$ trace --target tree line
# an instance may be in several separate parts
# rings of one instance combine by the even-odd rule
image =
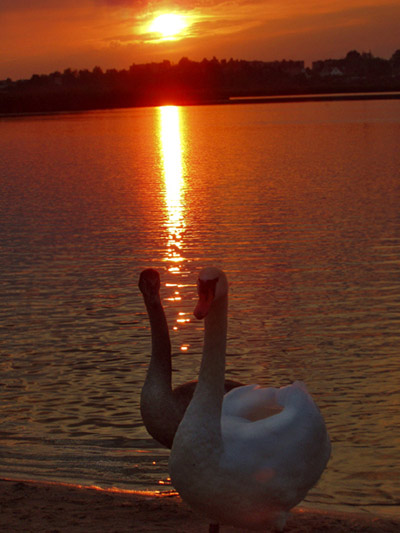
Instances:
[[[167,60],[158,63],[132,64],[130,68],[121,70],[111,69],[104,71],[97,66],[91,70],[76,70],[69,68],[46,75],[34,74],[30,79],[13,81],[9,79],[0,81],[0,113],[45,112],[172,104],[186,105],[191,104],[227,102],[231,97],[344,92],[392,91],[400,90],[400,50],[395,51],[389,60],[375,57],[370,53],[362,53],[352,50],[342,59],[330,59],[314,62],[311,69],[304,67],[304,61],[285,60],[269,62],[259,61],[204,59],[198,62],[183,57],[176,65]]]

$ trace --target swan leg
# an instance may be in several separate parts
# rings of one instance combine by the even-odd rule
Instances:
[[[209,525],[209,533],[219,533],[219,525],[218,523],[214,523]]]

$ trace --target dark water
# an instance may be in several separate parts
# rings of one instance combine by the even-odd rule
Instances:
[[[124,110],[0,120],[0,317],[1,339],[0,378],[0,474],[7,477],[45,479],[137,489],[168,490],[167,451],[149,438],[139,419],[139,395],[147,367],[150,348],[149,326],[137,282],[140,271],[149,265],[161,270],[162,294],[170,326],[174,350],[175,384],[196,377],[202,345],[202,324],[192,319],[197,271],[207,263],[224,267],[231,284],[227,372],[230,377],[264,385],[284,385],[296,379],[304,380],[326,419],[333,446],[332,457],[322,479],[306,499],[313,505],[342,506],[398,513],[400,504],[400,208],[400,101],[248,105]]]

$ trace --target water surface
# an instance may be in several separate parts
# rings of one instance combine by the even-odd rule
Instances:
[[[332,457],[321,480],[306,499],[312,505],[398,512],[400,501],[399,473],[400,455],[399,389],[400,305],[400,150],[400,101],[368,101],[131,109],[0,120],[0,274],[1,382],[0,471],[3,476],[54,480],[125,488],[170,490],[167,469],[168,452],[149,437],[140,420],[139,397],[150,354],[150,329],[137,282],[140,271],[149,265],[161,271],[163,300],[170,325],[174,354],[174,384],[196,377],[202,346],[202,324],[192,319],[197,271],[207,263],[224,267],[231,283],[227,375],[245,382],[276,386],[304,380],[324,415],[333,444]]]

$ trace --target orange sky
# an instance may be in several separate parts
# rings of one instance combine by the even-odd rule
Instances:
[[[0,0],[1,39],[0,44],[0,80],[9,77],[13,79],[28,78],[34,73],[48,73],[67,68],[91,70],[97,65],[103,68],[127,68],[133,63],[144,63],[166,59],[176,62],[184,56],[196,61],[208,57],[272,61],[278,59],[303,59],[309,66],[313,60],[344,57],[349,50],[370,51],[376,56],[389,58],[395,50],[400,48],[399,28],[400,18],[400,0],[241,0],[225,2],[218,0],[178,0],[174,2],[138,0]],[[185,14],[191,24],[180,39],[163,41],[155,34],[146,33],[145,27],[158,12],[172,12]]]

